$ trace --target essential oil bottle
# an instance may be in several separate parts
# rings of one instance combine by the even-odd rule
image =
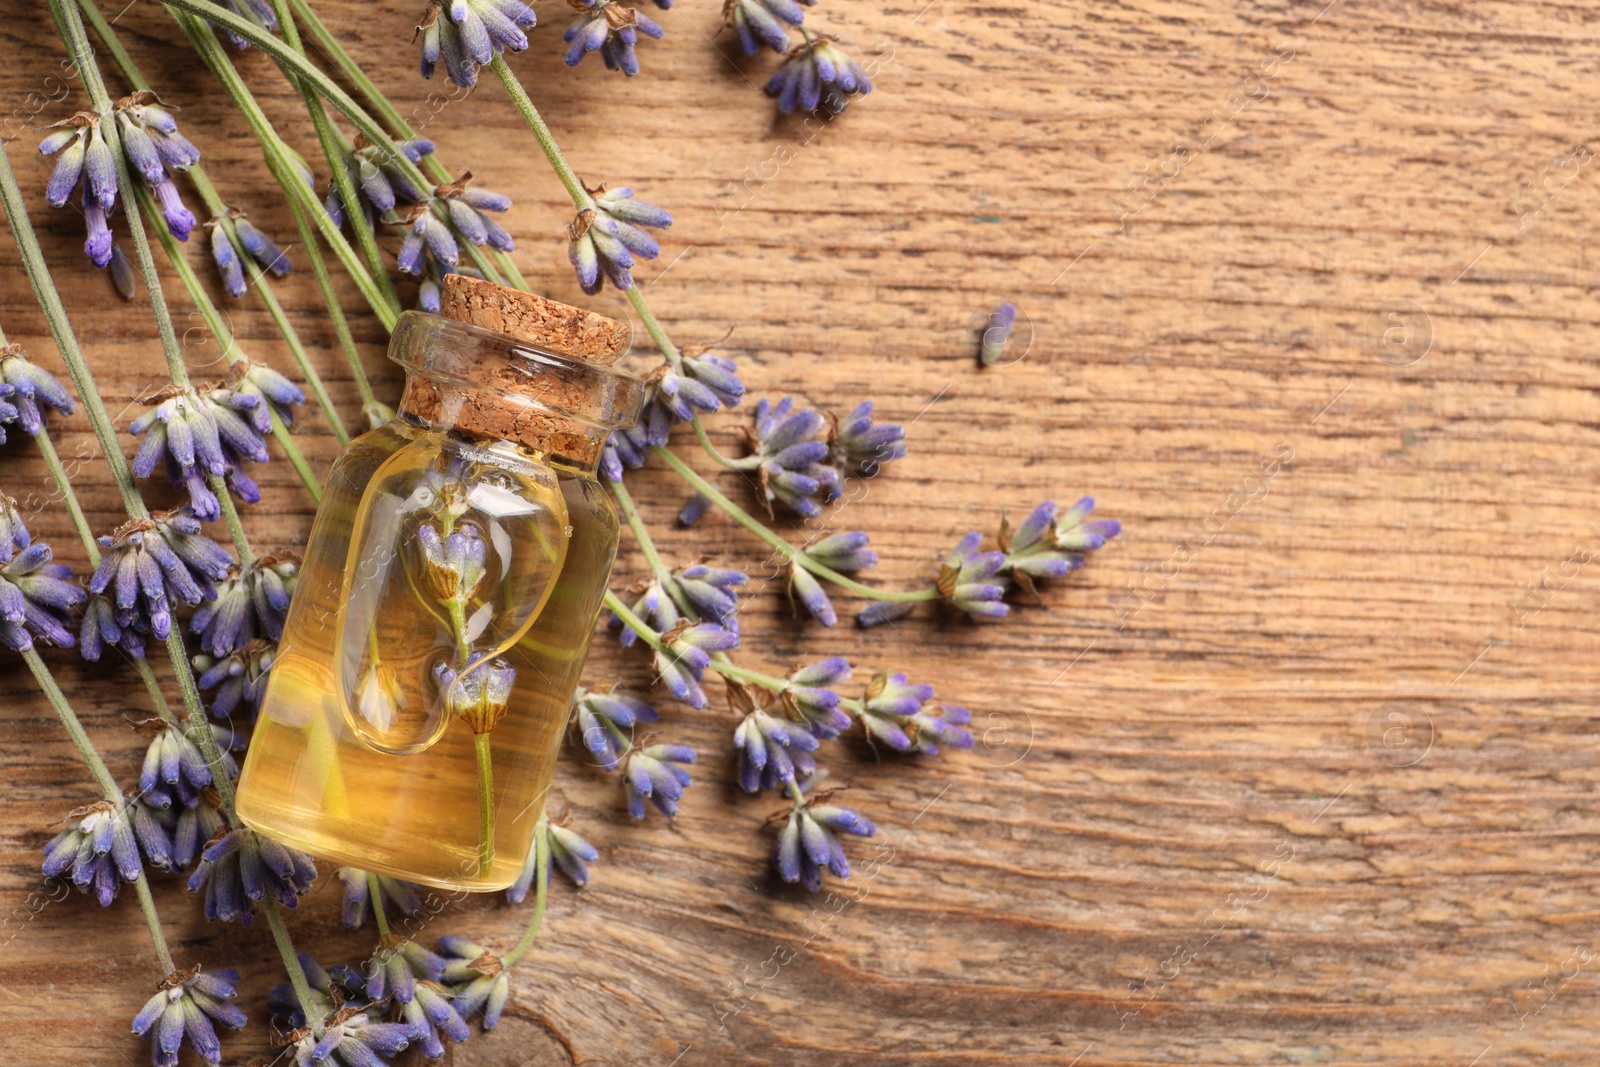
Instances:
[[[595,479],[601,448],[611,431],[637,419],[644,382],[608,365],[626,345],[627,326],[604,317],[456,274],[447,278],[441,317],[410,311],[399,318],[388,353],[408,372],[405,392],[396,418],[351,442],[329,477],[238,787],[237,814],[260,834],[340,864],[449,889],[493,891],[511,885],[525,864],[617,547],[618,520],[610,495]]]

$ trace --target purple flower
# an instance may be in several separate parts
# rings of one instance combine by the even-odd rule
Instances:
[[[468,90],[476,85],[478,67],[490,63],[502,50],[523,51],[529,43],[524,30],[535,26],[536,18],[531,8],[518,0],[430,0],[422,23],[417,27],[416,38],[421,40],[421,74],[430,80],[443,57],[449,81]]]
[[[46,128],[53,130],[38,146],[42,154],[59,156],[46,188],[45,199],[54,207],[64,207],[81,185],[81,197],[88,233],[84,249],[96,267],[104,268],[111,262],[112,242],[106,216],[117,200],[118,188],[115,156],[104,136],[99,115],[84,110]]]
[[[19,652],[31,651],[35,637],[56,647],[71,647],[74,643],[73,635],[66,627],[69,613],[86,599],[86,594],[71,578],[71,572],[67,565],[52,563],[52,549],[44,542],[29,543],[27,532],[18,519],[11,539],[0,539],[8,551],[16,545],[16,529],[21,531],[22,546],[0,570],[0,644]],[[8,500],[7,509],[14,514],[14,503]]]
[[[208,844],[201,855],[201,863],[188,880],[187,887],[191,892],[205,891],[205,913],[208,920],[249,924],[257,903],[268,893],[286,908],[296,907],[300,896],[310,889],[316,878],[315,864],[310,857],[257,834],[245,827],[227,833]]]
[[[200,160],[200,152],[178,131],[176,121],[152,91],[138,91],[117,102],[115,110],[119,134],[130,169],[139,176],[154,196],[171,233],[180,241],[187,240],[195,224],[194,216],[182,203],[169,172],[183,173]]]
[[[1008,607],[1002,601],[1006,588],[1002,581],[991,580],[1001,575],[1005,562],[1005,553],[999,551],[979,552],[982,535],[974,531],[965,535],[942,566],[935,583],[940,596],[948,603],[974,617],[997,619],[1008,615]]]
[[[444,1055],[443,1037],[448,1037],[455,1043],[466,1041],[470,1036],[469,1026],[450,998],[450,990],[434,980],[422,980],[415,983],[414,996],[400,1006],[399,1019],[412,1028],[412,1040],[419,1043],[425,1058],[436,1059]]]
[[[664,33],[660,25],[634,8],[609,0],[576,0],[574,7],[587,3],[586,9],[566,31],[563,38],[570,46],[564,58],[568,67],[576,66],[588,53],[599,50],[606,68],[619,71],[630,77],[640,71],[635,49],[640,34],[653,39],[661,39]]]
[[[872,420],[873,403],[866,400],[833,426],[829,436],[830,458],[842,475],[855,474],[861,477],[871,477],[877,474],[882,464],[905,457],[904,428],[896,424],[874,424]]]
[[[84,658],[97,660],[104,645],[143,646],[139,635],[150,634],[163,641],[170,631],[173,602],[193,605],[216,596],[214,583],[226,579],[234,560],[222,547],[202,533],[200,523],[191,515],[175,512],[155,519],[132,519],[99,542],[105,554],[89,583],[90,601],[80,633]]]
[[[448,935],[439,939],[438,946],[446,961],[444,977],[453,994],[452,1005],[463,1017],[482,1011],[481,1024],[486,1031],[492,1029],[498,1024],[509,996],[509,974],[499,958],[480,945],[460,937]]]
[[[442,697],[451,714],[459,717],[476,734],[489,733],[505,714],[516,677],[516,670],[504,659],[491,659],[485,654],[478,654],[470,660],[468,666],[459,672],[440,662],[435,668],[434,675]]]
[[[208,793],[202,793],[194,806],[177,809],[171,828],[171,857],[173,870],[186,868],[198,858],[206,846],[223,831],[223,822],[214,797]]]
[[[404,274],[419,275],[437,269],[446,275],[455,272],[460,260],[459,246],[449,225],[424,202],[413,206],[402,220],[405,232],[397,257],[397,266]]]
[[[596,861],[599,856],[598,851],[580,835],[566,826],[548,819],[541,824],[540,832],[544,834],[551,862],[576,886],[581,887],[587,884],[589,878],[587,864]],[[533,885],[538,872],[538,848],[531,849],[523,869],[515,883],[506,890],[508,901],[522,904]],[[567,818],[564,807],[560,818]]]
[[[629,186],[607,191],[603,186],[592,198],[592,206],[581,209],[569,227],[569,256],[583,291],[589,294],[598,293],[607,278],[619,290],[629,290],[634,285],[631,271],[636,257],[654,260],[660,253],[659,243],[643,228],[668,228],[673,220],[664,209],[633,199],[633,191]]]
[[[283,277],[290,273],[290,264],[286,253],[273,241],[257,229],[238,212],[230,212],[239,246],[263,269],[278,277]],[[218,215],[205,224],[211,229],[210,241],[213,260],[223,280],[225,290],[233,297],[241,297],[247,289],[242,262],[223,222],[224,216]]]
[[[31,534],[27,529],[13,498],[0,493],[0,563],[10,562],[17,551],[27,548],[31,541]]]
[[[364,968],[366,997],[374,1003],[390,1000],[404,1005],[414,999],[418,980],[437,982],[442,978],[445,964],[442,957],[416,942],[389,935],[380,941],[378,950]]]
[[[739,638],[735,631],[709,623],[677,629],[675,633],[663,635],[665,645],[655,653],[653,662],[659,679],[673,696],[695,708],[704,707],[706,697],[700,684],[705,668],[710,664],[710,653],[737,648]]]
[[[853,573],[875,566],[878,555],[868,548],[868,535],[857,530],[830,535],[802,550],[804,556],[829,569],[843,573]],[[791,602],[798,601],[816,621],[828,628],[838,621],[831,601],[818,579],[792,558],[786,566]]]
[[[163,793],[141,791],[129,799],[129,818],[138,847],[148,865],[163,871],[173,870],[173,847],[170,829],[177,816],[171,806],[171,798]]]
[[[488,245],[502,252],[515,250],[512,238],[490,214],[504,214],[513,204],[505,195],[469,186],[472,176],[469,171],[455,182],[438,186],[436,190],[437,204],[441,205],[455,231],[475,246]]]
[[[248,721],[253,721],[258,711],[277,651],[277,645],[257,638],[221,658],[201,653],[192,658],[199,688],[203,690],[217,689],[212,698],[211,713],[215,718],[226,719],[242,709]]]
[[[602,693],[579,689],[575,699],[576,723],[584,747],[593,754],[602,768],[608,771],[616,769],[631,743],[632,730],[638,722],[652,723],[658,720],[657,710],[643,701],[616,691]]]
[[[68,818],[77,821],[46,844],[42,873],[47,877],[67,875],[75,886],[85,893],[94,895],[102,907],[109,906],[115,898],[122,881],[133,882],[143,874],[139,852],[126,806],[108,801],[101,801],[69,813]]]
[[[671,583],[682,598],[702,618],[730,629],[737,630],[736,617],[737,604],[735,588],[746,584],[749,578],[743,572],[697,563],[677,570],[671,576]]]
[[[965,708],[928,704],[933,695],[933,686],[910,684],[903,673],[884,673],[875,676],[869,684],[863,701],[861,718],[870,740],[881,741],[898,752],[918,752],[932,756],[939,751],[936,742],[960,748],[972,748],[974,738],[964,728],[970,721],[970,713]]]
[[[797,0],[728,0],[724,8],[724,26],[732,28],[737,35],[743,52],[747,55],[754,55],[763,44],[780,53],[788,52],[790,44],[787,28],[801,25],[804,16]],[[807,4],[814,4],[817,0],[799,0]]]
[[[849,664],[843,657],[833,657],[817,663],[799,668],[790,674],[780,698],[791,715],[807,723],[813,734],[820,739],[834,738],[850,726],[851,716],[840,706],[841,698],[832,686],[851,677],[852,672]]]
[[[277,31],[279,24],[273,8],[267,0],[219,0],[220,4],[242,18],[249,20],[269,31]],[[229,29],[221,29],[222,34],[234,48],[242,51],[249,47],[249,42]]]
[[[357,929],[363,926],[374,913],[370,892],[368,872],[350,867],[341,867],[337,872],[343,888],[342,922],[347,928]],[[384,903],[386,916],[399,915],[411,916],[421,911],[423,906],[416,887],[411,883],[385,875],[376,875],[378,887]]]
[[[217,1022],[237,1031],[247,1023],[246,1013],[230,1002],[235,998],[239,972],[230,969],[204,973],[197,967],[188,972],[175,972],[167,976],[134,1019],[132,1029],[135,1035],[144,1036],[153,1030],[151,1050],[153,1067],[177,1067],[181,1048],[185,1040],[205,1062],[215,1065],[221,1062],[221,1046],[215,1028]]]
[[[132,422],[130,432],[144,438],[132,464],[136,477],[147,477],[163,462],[174,485],[188,489],[193,516],[205,522],[220,517],[220,505],[207,479],[235,474],[234,461],[265,461],[268,457],[264,438],[239,412],[250,412],[258,405],[255,396],[220,388],[209,388],[202,395],[192,389],[171,387],[155,395],[155,406]],[[260,497],[247,478],[243,484],[245,498]]]
[[[36,436],[44,427],[44,415],[40,405],[53,409],[63,415],[71,415],[75,409],[75,403],[63,385],[48,372],[32,363],[23,353],[20,346],[13,345],[0,350],[0,409],[10,409],[10,414],[0,414],[0,425],[15,418],[28,436]]]
[[[676,604],[659,577],[649,580],[639,591],[639,595],[629,609],[656,633],[665,633],[678,624],[682,617]],[[614,614],[610,617],[612,626],[621,628],[619,641],[623,648],[631,648],[641,637],[632,627],[623,623],[620,617]]]
[[[275,642],[281,637],[298,572],[298,561],[292,554],[275,554],[259,557],[227,578],[218,588],[215,598],[197,608],[191,620],[191,630],[201,635],[200,648],[215,658],[226,657],[256,638]]]
[[[682,507],[677,517],[677,522],[681,525],[686,527],[695,525],[707,512],[711,506],[710,499],[698,491],[691,494]],[[621,481],[621,475],[619,469],[617,477],[612,480]]]
[[[831,804],[811,805],[797,804],[779,833],[773,857],[773,865],[785,883],[801,883],[811,892],[821,891],[822,873],[826,870],[841,878],[849,878],[850,866],[839,839],[840,834],[871,836],[877,831],[872,822],[851,809]]]
[[[786,397],[774,405],[764,399],[757,404],[753,428],[749,436],[754,454],[760,457],[759,482],[764,502],[771,513],[773,501],[778,501],[803,517],[812,518],[822,513],[818,498],[827,499],[833,495],[839,483],[839,472],[826,462],[830,452],[829,444],[818,438],[827,423],[822,414],[810,409],[795,409],[790,398]]]
[[[1000,572],[1007,575],[1021,588],[1036,595],[1035,582],[1041,579],[1062,577],[1082,567],[1084,563],[1084,553],[1098,549],[1120,532],[1120,524],[1114,520],[1086,520],[1094,507],[1094,499],[1085,497],[1064,515],[1058,518],[1056,504],[1048,501],[1041,504],[1020,524],[1013,529],[1003,516],[997,540],[1005,557]]]
[[[842,112],[848,104],[845,94],[867,94],[873,89],[870,77],[859,63],[835,46],[833,38],[816,34],[790,51],[783,66],[774,73],[765,88],[768,93],[777,97],[779,111],[787,114],[799,110],[813,112],[825,99],[830,112]]]
[[[711,413],[737,404],[744,394],[744,385],[737,375],[737,364],[732,360],[709,354],[682,356],[683,375],[664,365],[654,387],[653,399],[665,406],[673,418],[679,421],[689,421],[699,412]]]
[[[365,1003],[360,974],[343,964],[326,970],[306,954],[300,954],[300,964],[313,993],[313,1013],[326,1028],[319,1038],[307,1021],[305,1010],[297,1001],[292,985],[282,984],[273,987],[269,1009],[289,1027],[287,1057],[297,1067],[376,1067],[393,1059],[420,1035],[410,1022],[383,1022],[380,1007]]]
[[[363,137],[357,137],[354,147],[344,152],[344,164],[354,184],[359,207],[371,227],[386,213],[395,210],[397,203],[418,203],[425,199],[425,192],[414,186],[402,171],[398,160]],[[422,138],[398,142],[397,146],[404,157],[414,164],[433,152],[434,144]],[[327,196],[324,206],[337,225],[343,226],[346,207],[334,183]]]
[[[159,794],[153,803],[159,808],[170,808],[174,795],[184,807],[196,803],[199,791],[212,784],[212,774],[199,745],[188,734],[188,730],[163,721],[158,724],[158,732],[148,746],[139,779],[139,788],[145,796]],[[236,766],[230,766],[230,773],[236,773]],[[232,756],[224,756],[231,765]]]
[[[292,425],[295,418],[294,406],[305,402],[305,393],[287,377],[264,365],[241,359],[230,370],[230,387],[227,391],[227,406],[248,420],[254,430],[263,437],[273,432],[272,415],[276,415],[286,425]],[[223,392],[214,390],[213,395]]]
[[[1121,524],[1115,520],[1087,520],[1095,505],[1093,498],[1085,497],[1074,504],[1072,508],[1058,517],[1055,523],[1055,548],[1071,552],[1081,552],[1099,549],[1109,540],[1117,536],[1121,530]]]
[[[1017,312],[1015,305],[1005,301],[991,315],[982,336],[979,353],[981,363],[986,366],[992,366],[1001,361],[1015,323]]]
[[[815,761],[811,754],[818,746],[818,739],[805,724],[782,721],[762,708],[756,708],[741,720],[734,733],[734,744],[739,753],[739,780],[743,791],[754,794],[764,787],[782,793],[790,783],[810,776],[815,770]]]
[[[645,801],[649,800],[657,809],[670,818],[676,815],[683,792],[691,783],[690,774],[678,764],[694,764],[697,757],[693,749],[683,745],[655,744],[630,751],[623,774],[630,815],[636,819],[645,818]]]

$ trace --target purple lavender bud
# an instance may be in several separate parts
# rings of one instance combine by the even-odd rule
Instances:
[[[847,94],[871,92],[872,83],[865,69],[826,38],[818,36],[810,39],[790,53],[788,59],[769,80],[765,91],[778,98],[778,111],[788,114],[798,110],[813,112],[826,100],[829,112],[842,112],[848,105]]]
[[[5,509],[9,516],[2,524],[10,529],[0,530],[0,544],[4,544],[10,557],[0,571],[0,643],[19,652],[32,650],[35,638],[57,647],[72,647],[74,639],[66,624],[70,612],[85,601],[87,595],[73,580],[68,566],[54,563],[51,547],[43,542],[31,542],[12,501],[5,497]]]
[[[311,858],[244,828],[233,830],[206,847],[201,855],[201,862],[186,884],[190,892],[205,891],[205,917],[214,921],[250,923],[257,903],[270,893],[279,904],[293,908],[316,880],[316,868]]]
[[[193,973],[175,972],[164,980],[133,1020],[132,1031],[137,1036],[151,1035],[152,1061],[160,1067],[177,1064],[181,1047],[186,1041],[201,1059],[210,1064],[221,1063],[222,1050],[214,1027],[218,1024],[237,1030],[247,1023],[245,1013],[231,1001],[235,998],[239,974],[236,970],[198,971]]]
[[[45,423],[42,405],[64,415],[73,414],[75,403],[65,387],[51,374],[33,363],[23,353],[19,345],[0,349],[0,389],[9,391],[0,394],[6,396],[8,405],[14,407],[14,416],[26,434],[34,437],[43,430]],[[10,555],[0,547],[0,563]],[[7,420],[1,415],[0,423]]]
[[[691,783],[690,774],[678,765],[696,763],[696,753],[687,746],[656,744],[630,752],[623,774],[630,815],[637,819],[644,818],[646,799],[669,818],[677,814],[679,799]]]
[[[1005,301],[991,315],[987,326],[983,333],[980,348],[980,362],[986,366],[993,366],[1001,361],[1015,324],[1017,310],[1014,304]]]
[[[431,0],[417,35],[421,41],[421,72],[425,78],[431,78],[441,57],[445,59],[448,76],[459,87],[470,89],[476,84],[478,67],[488,63],[502,50],[519,51],[527,48],[528,40],[524,30],[536,24],[533,10],[519,0]]]
[[[581,210],[569,228],[569,256],[584,291],[591,294],[600,291],[602,275],[624,291],[632,286],[631,268],[636,254],[642,259],[654,259],[659,253],[659,244],[638,227],[664,228],[671,225],[671,216],[661,208],[633,199],[632,188],[624,188],[596,193],[592,207]]]
[[[836,613],[826,592],[814,576],[803,567],[792,561],[787,566],[791,601],[798,601],[817,622],[826,627],[832,627],[837,621]]]
[[[245,294],[247,288],[242,268],[230,239],[222,226],[213,224],[211,228],[210,242],[213,259],[222,277],[225,289],[229,295],[236,298]]]
[[[235,219],[235,228],[241,243],[262,268],[280,278],[290,274],[291,265],[285,252],[273,241],[243,218]]]
[[[1001,574],[1005,564],[1005,553],[999,551],[979,552],[982,535],[975,531],[965,535],[945,562],[936,581],[936,586],[942,598],[948,603],[974,617],[997,619],[1009,613],[1006,605],[1000,601],[1007,589],[1003,583],[989,580]]]
[[[112,234],[108,224],[106,210],[88,192],[85,188],[82,206],[86,225],[85,251],[94,265],[99,268],[105,268],[112,260]]]
[[[850,809],[834,805],[819,805],[813,808],[798,802],[779,834],[774,851],[774,866],[783,880],[792,884],[798,882],[814,893],[821,890],[823,872],[827,871],[842,879],[850,876],[850,866],[838,837],[842,834],[871,837],[877,830],[871,822]]]
[[[861,610],[856,617],[857,625],[864,629],[894,621],[912,612],[916,606],[915,601],[901,601],[882,600],[874,602]]]
[[[896,424],[874,424],[872,420],[873,404],[868,401],[861,403],[847,416],[839,421],[829,437],[833,459],[841,474],[851,473],[864,477],[876,476],[881,464],[905,457],[904,428]]]
[[[805,548],[805,555],[816,562],[841,573],[855,573],[874,567],[878,560],[877,553],[868,548],[869,538],[865,532],[847,531],[831,535]]]
[[[602,769],[614,770],[627,750],[633,728],[639,722],[652,723],[658,720],[657,710],[643,701],[618,692],[598,693],[580,689],[574,703],[579,736],[584,747],[594,755]]]
[[[710,499],[701,493],[695,492],[686,500],[677,517],[678,523],[684,526],[691,526],[697,523],[706,513],[710,509],[711,503]],[[618,475],[614,480],[621,481],[620,469]]]
[[[68,816],[79,820],[51,840],[45,847],[45,857],[41,869],[46,877],[66,876],[80,890],[95,897],[102,908],[109,906],[115,898],[122,882],[136,881],[142,873],[142,864],[127,805],[101,801]]]
[[[754,55],[763,44],[781,54],[789,51],[790,41],[786,27],[799,26],[804,19],[799,5],[792,0],[733,0],[724,8],[724,27],[734,29],[742,50],[747,55]]]

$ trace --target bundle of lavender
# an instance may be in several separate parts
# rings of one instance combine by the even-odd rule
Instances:
[[[352,439],[272,285],[297,266],[205,173],[203,140],[136,66],[94,0],[47,0],[67,53],[88,95],[85,107],[56,121],[37,147],[47,159],[26,194],[0,145],[0,199],[72,388],[0,335],[0,435],[28,436],[41,453],[90,566],[76,577],[31,535],[15,502],[0,496],[0,642],[24,660],[94,778],[103,799],[67,814],[66,827],[45,846],[41,870],[108,905],[130,885],[150,930],[160,987],[129,1012],[157,1067],[176,1066],[185,1045],[208,1064],[222,1061],[219,1031],[247,1025],[234,971],[173,957],[155,909],[149,877],[181,877],[212,921],[247,923],[264,914],[287,979],[264,1007],[296,1064],[371,1067],[414,1045],[431,1057],[497,1023],[511,994],[511,972],[536,942],[553,868],[581,887],[599,856],[559,803],[548,804],[510,901],[534,897],[525,936],[506,952],[451,934],[425,946],[403,920],[423,909],[417,885],[353,867],[338,868],[347,927],[376,926],[376,941],[351,941],[356,964],[325,966],[297,952],[284,914],[318,881],[314,858],[244,826],[235,809],[235,777],[272,671],[298,577],[297,556],[256,552],[240,505],[260,500],[247,465],[270,462],[273,440],[315,501],[322,484],[287,429],[310,402],[343,444]],[[891,664],[873,670],[832,655],[795,667],[773,666],[740,645],[747,575],[736,566],[663,558],[627,488],[629,474],[656,460],[685,484],[684,525],[718,509],[782,562],[794,609],[826,629],[839,621],[830,590],[865,600],[855,622],[864,628],[896,621],[919,607],[991,621],[1008,617],[1013,592],[1039,598],[1043,583],[1068,576],[1120,530],[1085,498],[1066,509],[1042,502],[1014,525],[999,515],[995,538],[966,532],[923,587],[887,590],[866,580],[878,559],[867,531],[843,530],[794,544],[780,519],[827,517],[859,480],[877,477],[908,452],[904,428],[878,419],[870,399],[825,412],[792,397],[756,400],[732,358],[675,344],[636,286],[633,270],[656,256],[672,216],[625,185],[586,184],[572,168],[503,54],[529,48],[534,12],[519,0],[430,0],[415,30],[422,70],[470,88],[487,67],[511,99],[572,201],[568,253],[583,291],[621,290],[659,352],[638,423],[606,440],[597,468],[649,569],[603,601],[620,644],[649,659],[661,698],[701,709],[719,686],[737,720],[730,731],[742,791],[781,798],[772,825],[772,865],[781,880],[813,890],[851,875],[850,839],[875,834],[873,816],[839,803],[839,739],[856,733],[877,750],[918,759],[973,746],[969,711]],[[368,428],[394,418],[365,377],[349,321],[363,315],[392,330],[401,312],[388,263],[419,279],[419,307],[436,312],[445,277],[460,272],[526,291],[511,255],[510,202],[442,163],[303,0],[169,0],[164,7],[261,145],[360,392]],[[85,217],[87,258],[130,297],[145,289],[171,380],[127,426],[140,442],[127,458],[58,294],[28,213],[71,204]],[[688,802],[697,752],[670,739],[670,703],[594,681],[573,694],[571,748],[614,781],[632,817],[673,816]],[[790,0],[727,0],[724,23],[745,53],[767,47],[786,56],[767,87],[783,110],[839,112],[847,95],[870,91],[870,76]],[[139,674],[150,703],[148,750],[140,766],[108,767],[54,678],[45,648],[75,648],[91,661],[118,649]],[[127,516],[97,537],[52,442],[48,417],[82,403]],[[649,15],[618,0],[570,0],[578,16],[564,35],[569,65],[596,51],[608,68],[638,74],[637,44],[664,31]],[[295,361],[287,374],[245,354],[183,247],[200,230],[228,298],[260,298]],[[465,648],[468,597],[481,586],[484,546],[466,534],[430,529],[425,572]],[[318,141],[303,154],[278,136],[229,50],[264,52],[301,96]],[[165,289],[174,275],[228,362],[224,380],[194,382],[181,356]],[[510,682],[490,673],[458,699],[490,729]],[[684,462],[680,450],[700,448],[739,485],[755,483],[750,509]],[[713,446],[703,420],[750,408],[743,456]],[[186,498],[179,510],[151,511],[140,485],[160,469]],[[183,700],[169,705],[150,655],[160,645]],[[361,306],[343,307],[332,279],[337,268],[355,284]],[[438,675],[452,692],[477,660],[465,655]]]

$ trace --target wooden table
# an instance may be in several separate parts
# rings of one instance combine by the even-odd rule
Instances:
[[[830,899],[783,887],[768,871],[770,797],[747,799],[732,785],[731,718],[717,694],[700,713],[663,700],[667,731],[705,754],[680,819],[628,820],[614,781],[571,760],[559,782],[602,858],[586,891],[554,886],[547,935],[518,976],[502,1027],[448,1053],[455,1064],[782,1064],[1525,1063],[1592,1059],[1598,939],[1595,717],[1597,410],[1594,116],[1600,4],[1303,2],[818,5],[811,19],[878,66],[877,91],[827,126],[778,119],[758,89],[774,60],[728,60],[714,0],[679,0],[636,79],[560,63],[564,6],[544,3],[532,50],[514,62],[585,179],[630,184],[677,215],[660,260],[639,272],[649,298],[682,343],[727,340],[754,392],[844,409],[867,396],[908,428],[911,453],[824,525],[872,532],[884,585],[921,584],[963,531],[1089,492],[1126,532],[1083,571],[994,626],[921,614],[878,632],[797,623],[754,540],[716,517],[689,533],[670,524],[685,490],[657,466],[630,480],[673,560],[708,552],[752,571],[745,656],[773,667],[838,652],[870,671],[902,668],[975,712],[978,747],[937,760],[876,759],[857,738],[825,755],[893,856]],[[79,894],[29,913],[51,824],[95,792],[27,673],[12,658],[0,671],[4,736],[0,900],[13,928],[0,961],[0,1022],[10,1063],[142,1063],[127,1024],[159,976],[129,897],[105,914]],[[578,301],[560,235],[571,209],[497,85],[463,99],[415,77],[409,38],[420,3],[322,3],[341,37],[456,168],[511,196],[522,269],[550,296]],[[107,401],[124,425],[163,367],[147,307],[119,302],[79,253],[81,219],[45,208],[35,126],[85,105],[78,90],[31,116],[29,98],[64,56],[35,5],[11,4],[0,93],[37,222]],[[293,231],[252,140],[155,4],[122,15],[130,44],[201,149],[224,194],[273,234]],[[264,927],[209,926],[175,878],[159,879],[157,900],[179,961],[239,966],[252,1027],[225,1043],[230,1064],[269,1052],[264,995],[281,974]],[[149,712],[132,670],[49,655],[117,774],[132,778],[142,741],[125,724]],[[246,519],[262,548],[297,547],[313,511],[282,460],[259,469],[266,499]],[[348,420],[359,404],[306,270],[280,288]],[[341,931],[337,887],[325,887],[291,916],[296,942],[326,962],[364,956],[368,937]],[[50,368],[59,367],[9,240],[0,243],[0,324]],[[118,522],[117,502],[82,415],[57,424],[97,531]],[[435,928],[507,947],[528,915],[494,896],[451,907]],[[279,74],[254,52],[240,60],[275,121],[310,156],[316,142]],[[1011,365],[979,369],[975,327],[1005,298],[1023,312]],[[289,360],[256,300],[226,303],[241,345],[281,367]],[[48,489],[37,455],[19,438],[4,447],[4,489],[18,497]],[[647,662],[600,639],[588,675],[647,685]],[[212,375],[217,353],[170,283],[195,373]],[[354,323],[383,394],[399,389],[377,323]],[[33,527],[82,567],[65,513],[47,506]],[[312,413],[297,441],[324,468],[337,446]],[[735,449],[744,411],[712,419],[715,439]],[[615,583],[640,575],[641,555],[625,543]]]

